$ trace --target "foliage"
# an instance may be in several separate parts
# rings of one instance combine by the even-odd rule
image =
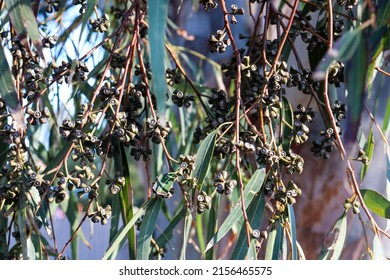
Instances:
[[[126,244],[129,259],[197,258],[214,259],[305,259],[297,229],[295,207],[305,192],[293,180],[304,171],[306,159],[300,154],[300,147],[307,145],[318,160],[343,160],[346,168],[339,171],[348,176],[351,194],[339,208],[322,210],[342,213],[324,242],[319,259],[339,259],[346,241],[350,214],[369,217],[369,225],[362,222],[363,231],[374,231],[374,249],[381,250],[382,237],[390,238],[390,234],[378,225],[378,219],[389,219],[387,198],[372,189],[359,189],[374,158],[374,147],[379,142],[385,145],[389,159],[388,122],[386,117],[381,128],[376,118],[381,114],[375,104],[389,97],[384,86],[375,92],[373,88],[378,79],[388,79],[389,28],[390,3],[385,0],[349,0],[239,1],[229,4],[224,0],[175,1],[117,0],[112,1],[0,0],[0,78],[0,166],[0,259],[78,259],[78,242],[90,246],[82,228],[90,221],[97,227],[109,227],[109,243],[100,245],[106,250],[103,259],[115,258]],[[208,49],[197,50],[186,47],[192,38],[181,24],[179,14],[185,17],[185,7],[217,19],[220,28],[203,37]],[[71,224],[69,240],[59,240],[55,232],[60,226],[54,215],[62,212]],[[362,116],[365,111],[370,117],[371,123],[367,140],[363,132]],[[350,142],[360,146],[359,153],[344,148]],[[323,128],[319,134],[312,128],[315,118]],[[246,34],[238,34],[236,26],[247,27]],[[378,130],[382,138],[374,140],[373,129]],[[295,105],[296,95],[301,95],[303,102]],[[385,116],[389,117],[390,104],[387,100]],[[367,239],[367,251],[372,252]],[[338,158],[329,156],[338,152]]]

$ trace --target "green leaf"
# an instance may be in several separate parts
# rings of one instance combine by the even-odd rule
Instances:
[[[256,239],[252,239],[250,243],[249,248],[247,250],[246,259],[249,260],[257,260],[257,253],[256,244],[257,240]]]
[[[360,191],[363,197],[364,202],[368,208],[376,214],[380,216],[385,218],[390,219],[390,202],[380,194],[375,191],[368,189],[361,189]]]
[[[15,82],[11,73],[4,51],[2,44],[0,44],[0,93],[4,100],[12,117],[17,124],[19,129],[24,133],[26,130],[26,128],[23,111],[21,107],[15,87]]]
[[[141,226],[139,234],[137,241],[137,256],[136,254],[138,260],[148,260],[151,250],[151,241],[156,225],[157,220],[161,207],[162,203],[162,199],[156,197],[156,198],[152,200],[145,212],[145,214],[142,220]]]
[[[5,3],[7,9],[9,13],[10,19],[16,33],[19,37],[27,49],[28,41],[26,40],[26,36],[30,37],[32,42],[36,48],[39,55],[44,59],[42,49],[43,47],[36,19],[29,0],[6,0]]]
[[[369,163],[362,166],[361,173],[361,178],[362,180],[365,176],[367,172],[370,165],[371,160],[373,156],[375,144],[374,142],[374,138],[373,133],[371,128],[367,141],[364,146],[364,150],[369,161]]]
[[[106,260],[110,257],[113,252],[117,250],[120,245],[130,229],[134,226],[135,222],[144,214],[146,210],[152,202],[158,198],[154,197],[154,198],[147,200],[133,216],[129,222],[123,227],[121,229],[113,239],[106,252],[102,258],[102,260]]]
[[[347,99],[349,106],[349,110],[348,114],[350,115],[349,119],[352,123],[351,127],[355,127],[355,124],[359,122],[363,105],[365,91],[366,71],[367,73],[368,63],[367,52],[363,38],[362,32],[358,32],[356,36],[357,45],[355,50],[348,50],[353,54],[350,59],[346,60],[344,57],[340,57],[341,61],[345,61],[345,85],[348,92]],[[348,52],[345,56],[348,56]]]
[[[332,230],[328,233],[327,238],[322,248],[319,259],[322,260],[336,260],[340,258],[345,241],[346,237],[347,229],[347,217],[345,211],[340,218],[336,222]]]
[[[283,238],[282,234],[283,234],[281,226],[278,222],[272,229],[269,233],[267,238],[267,242],[265,254],[265,260],[277,260],[279,259],[279,255],[282,247],[283,242]]]
[[[84,14],[83,15],[83,21],[81,27],[79,38],[79,41],[81,41],[82,35],[89,20],[94,12],[95,8],[96,0],[88,0],[86,3],[87,7]]]
[[[288,211],[290,224],[292,248],[292,258],[293,260],[297,260],[298,259],[297,250],[297,240],[296,227],[296,223],[294,210],[292,205],[288,204]]]
[[[180,260],[185,260],[186,258],[187,246],[189,243],[190,233],[192,225],[193,218],[189,210],[190,209],[187,209],[187,213],[184,219],[183,241],[182,249],[180,255]]]
[[[174,235],[173,232],[176,227],[179,223],[184,218],[187,211],[186,207],[182,202],[179,207],[181,207],[181,210],[172,218],[167,227],[160,235],[157,239],[156,242],[159,247],[165,247],[166,245]]]
[[[175,172],[169,172],[164,174],[157,177],[155,182],[152,188],[155,193],[159,196],[165,198],[169,198],[172,194],[172,188],[173,184],[177,178],[177,173]]]
[[[249,205],[247,213],[248,219],[252,229],[258,229],[261,225],[263,217],[265,206],[265,197],[264,193],[261,189],[250,205]],[[235,248],[232,255],[231,259],[236,260],[244,259],[249,253],[248,250],[246,234],[246,226],[242,224],[241,230],[239,234]]]
[[[133,193],[131,179],[131,175],[130,168],[129,159],[124,146],[122,143],[119,143],[120,149],[120,153],[118,153],[114,156],[115,160],[115,169],[119,171],[123,175],[125,179],[125,186],[119,194],[120,198],[121,212],[124,225],[132,218],[134,214],[133,201]],[[128,233],[128,240],[129,259],[136,259],[136,231],[134,226]]]
[[[197,184],[199,189],[200,189],[207,174],[211,160],[214,150],[217,133],[217,130],[215,130],[209,134],[203,141],[199,148],[196,156],[195,165],[195,169],[192,174],[193,174],[193,178],[197,178]]]
[[[220,241],[230,230],[234,224],[238,221],[242,219],[243,215],[241,207],[241,202],[238,202],[232,209],[228,216],[220,227],[219,229],[212,239],[211,239],[206,247],[206,252],[212,247]],[[244,203],[247,208],[255,196],[255,194],[259,192],[265,178],[265,168],[261,168],[256,171],[251,178],[245,188],[244,193]]]
[[[41,204],[39,210],[38,207],[41,202],[41,198],[39,194],[39,191],[35,188],[37,187],[31,187],[29,191],[28,190],[27,198],[29,206],[33,213],[35,213],[34,218],[37,222],[39,227],[42,223],[49,237],[52,238],[52,229],[46,216],[47,211],[47,205],[44,203]]]
[[[334,60],[339,61],[345,62],[351,59],[355,53],[360,44],[362,40],[362,33],[360,29],[355,29],[345,32],[341,38],[337,40],[332,49],[327,52],[324,59],[322,60],[316,68],[315,76],[318,78],[323,78],[326,71]],[[314,51],[315,54],[318,51]]]
[[[151,68],[153,73],[152,86],[153,92],[156,94],[158,110],[161,116],[165,115],[166,84],[165,75],[165,60],[164,62],[165,54],[165,31],[167,22],[168,8],[168,0],[160,0],[158,1],[147,1],[148,17],[149,28],[148,29],[148,35],[150,46],[150,54]]]

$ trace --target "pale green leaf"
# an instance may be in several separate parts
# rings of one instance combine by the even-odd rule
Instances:
[[[340,218],[336,222],[332,230],[328,233],[327,238],[324,244],[320,254],[320,260],[336,260],[340,258],[345,241],[346,237],[347,229],[347,217],[345,211]]]
[[[168,0],[161,0],[157,1],[147,1],[148,17],[149,28],[148,29],[148,35],[150,46],[150,55],[151,67],[153,74],[153,78],[151,83],[153,92],[156,94],[158,111],[160,115],[165,116],[166,87],[165,72],[165,60],[164,62],[165,54],[165,32],[167,20],[168,8]]]

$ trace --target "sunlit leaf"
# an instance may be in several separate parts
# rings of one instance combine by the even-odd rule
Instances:
[[[2,44],[0,44],[0,93],[4,100],[8,108],[8,109],[18,126],[18,128],[24,135],[26,128],[23,111],[21,107],[17,93],[15,87],[15,82],[11,73],[4,51]]]
[[[298,259],[297,250],[297,233],[295,215],[294,210],[292,205],[290,204],[288,204],[288,211],[290,224],[291,236],[292,258],[293,260],[297,260]]]
[[[147,1],[148,15],[149,22],[148,34],[150,46],[150,56],[151,68],[153,72],[152,89],[156,95],[157,99],[157,105],[159,113],[163,116],[165,115],[166,90],[165,71],[165,36],[166,22],[168,11],[168,0],[161,0],[157,1]]]
[[[43,58],[43,54],[42,49],[43,48],[37,23],[37,21],[31,7],[30,1],[26,0],[6,0],[5,3],[7,9],[12,23],[15,29],[16,33],[24,44],[28,50],[26,36],[30,37],[40,56]]]
[[[328,233],[327,238],[324,244],[319,257],[322,260],[336,260],[340,258],[345,241],[346,237],[347,229],[347,217],[345,211],[340,218],[336,222],[332,230]]]
[[[368,208],[376,214],[380,216],[385,218],[390,219],[390,201],[389,201],[380,194],[373,190],[367,189],[361,189],[360,191],[363,197],[364,201],[364,202]]]

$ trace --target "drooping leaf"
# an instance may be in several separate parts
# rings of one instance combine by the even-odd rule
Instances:
[[[334,226],[327,236],[327,240],[325,242],[321,251],[319,259],[322,260],[336,260],[340,258],[345,241],[346,237],[347,229],[347,217],[345,211],[340,218],[336,222]]]
[[[250,243],[249,248],[247,250],[246,259],[249,260],[257,260],[257,256],[256,243],[257,240],[256,239],[252,239]]]
[[[113,239],[113,240],[107,249],[103,257],[102,256],[102,260],[107,260],[111,255],[120,245],[130,229],[134,226],[135,222],[144,214],[147,208],[148,208],[152,201],[153,201],[159,198],[154,197],[154,198],[147,200],[139,209],[133,216],[131,220],[124,226],[121,229]]]
[[[152,91],[156,94],[158,111],[161,116],[165,116],[166,83],[165,78],[165,60],[164,62],[165,54],[165,33],[168,10],[168,0],[161,0],[157,1],[147,1],[148,17],[148,22],[149,26],[148,30],[150,47],[150,54],[151,68],[153,73],[152,86]]]
[[[241,207],[241,202],[238,202],[232,209],[228,216],[220,227],[217,232],[212,239],[211,239],[206,247],[206,252],[212,247],[220,241],[230,230],[235,223],[241,219],[242,219],[243,215]],[[255,195],[260,189],[262,185],[265,178],[265,167],[257,170],[252,176],[244,190],[244,202],[246,207],[248,207]]]
[[[361,189],[360,191],[363,197],[364,202],[368,208],[376,214],[380,216],[385,218],[390,219],[390,201],[389,201],[380,194],[373,190],[367,189]]]
[[[367,172],[371,162],[371,160],[373,156],[375,144],[374,142],[374,138],[372,130],[371,129],[367,140],[367,141],[364,146],[364,150],[369,161],[368,164],[364,164],[362,167],[361,172],[361,178],[362,180],[365,176]]]
[[[26,130],[26,128],[23,111],[20,104],[19,100],[18,95],[15,88],[15,83],[8,64],[4,51],[2,44],[0,44],[0,93],[4,100],[8,108],[11,115],[17,124],[20,131],[24,134]]]
[[[182,209],[172,218],[167,227],[160,235],[156,240],[157,245],[161,248],[161,247],[165,247],[166,245],[171,239],[174,235],[174,230],[181,220],[183,220],[187,211],[187,210],[186,206],[182,203],[178,206]]]
[[[119,194],[120,198],[121,212],[122,219],[124,224],[131,220],[134,214],[133,201],[133,194],[130,169],[129,158],[125,148],[123,144],[119,143],[120,152],[114,155],[115,163],[115,169],[121,173],[125,179],[125,185],[122,189]],[[133,228],[129,230],[127,238],[129,254],[130,259],[136,259],[136,230],[134,226]]]
[[[186,215],[184,219],[183,241],[183,243],[180,255],[180,260],[184,260],[186,259],[187,247],[190,235],[191,226],[192,224],[193,218],[188,208],[187,211]]]
[[[359,46],[361,42],[362,38],[361,29],[354,29],[344,33],[341,38],[336,41],[332,49],[327,52],[324,58],[318,65],[316,68],[315,77],[319,79],[324,78],[326,71],[332,63],[334,61],[340,61],[345,62],[350,60]]]
[[[154,232],[157,220],[161,207],[163,199],[155,198],[151,202],[145,212],[144,217],[143,217],[139,234],[137,241],[137,256],[136,254],[138,260],[148,260],[151,250],[151,242],[152,236]]]
[[[205,178],[207,174],[213,153],[217,134],[217,130],[215,130],[209,134],[203,141],[200,146],[197,153],[195,163],[195,169],[192,174],[193,174],[193,178],[197,178],[198,189],[199,187],[200,189],[202,185]]]
[[[36,187],[31,187],[27,194],[27,199],[29,206],[31,209],[35,219],[37,222],[38,226],[43,225],[49,237],[52,238],[52,229],[46,216],[47,211],[47,207],[45,203],[41,203],[41,198],[39,194],[39,192]]]
[[[22,43],[28,50],[27,43],[28,45],[26,36],[30,37],[32,42],[36,48],[39,55],[44,59],[42,49],[43,47],[36,19],[29,0],[6,0],[5,3],[7,9],[13,26]]]
[[[277,260],[279,259],[279,255],[282,247],[283,241],[283,231],[281,226],[278,222],[271,230],[268,235],[267,240],[267,242],[265,254],[265,260]]]
[[[265,207],[265,197],[264,193],[261,189],[260,191],[249,206],[247,213],[248,219],[252,229],[258,229],[261,225]],[[242,224],[241,230],[237,239],[237,242],[231,258],[231,259],[236,260],[243,259],[249,254],[248,249],[246,237],[246,226]],[[251,242],[252,243],[253,239]]]
[[[292,243],[291,247],[292,251],[292,258],[293,260],[297,260],[298,259],[297,250],[297,241],[296,226],[295,215],[293,207],[291,204],[288,204],[288,211],[290,224],[291,236],[291,243]]]

